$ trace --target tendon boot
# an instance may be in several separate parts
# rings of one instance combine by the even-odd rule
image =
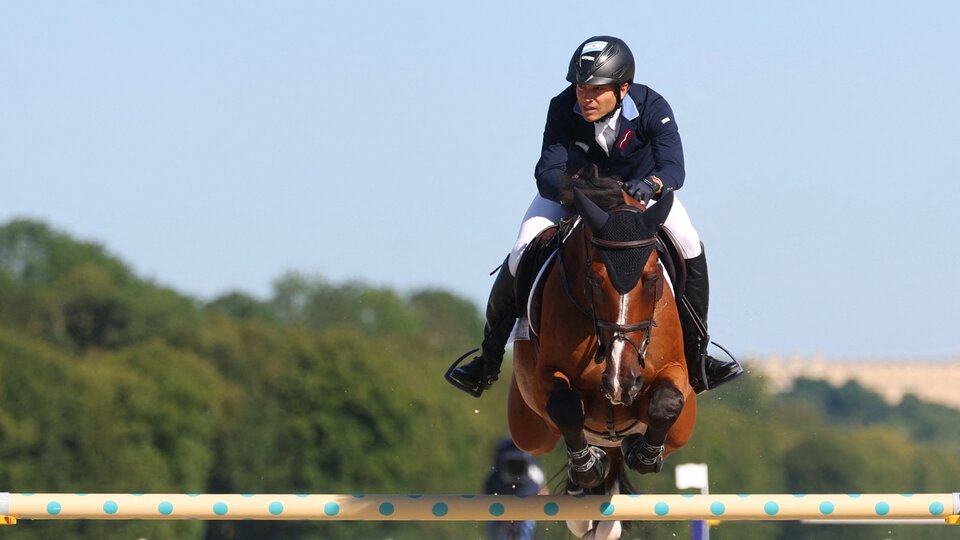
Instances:
[[[684,345],[690,383],[694,390],[698,394],[726,383],[743,374],[743,368],[733,359],[727,361],[718,359],[707,354],[707,348],[710,342],[707,326],[707,317],[709,298],[709,283],[705,251],[698,256],[685,261],[687,275],[679,312],[684,341]]]
[[[474,396],[478,397],[498,379],[507,341],[518,316],[515,295],[515,279],[511,274],[505,259],[494,282],[487,305],[484,335],[480,350],[481,354],[473,358],[468,364],[449,370],[446,377],[449,382],[458,388]]]

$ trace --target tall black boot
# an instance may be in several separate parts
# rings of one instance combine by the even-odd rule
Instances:
[[[456,387],[474,396],[478,397],[498,379],[507,341],[518,316],[515,295],[515,280],[509,270],[507,260],[504,260],[492,288],[488,301],[486,312],[486,321],[480,355],[476,356],[467,364],[452,370],[447,374],[447,380]]]
[[[709,300],[709,282],[705,252],[702,251],[700,255],[694,258],[685,260],[687,274],[684,291],[679,311],[684,340],[685,353],[691,385],[697,394],[726,383],[743,374],[743,369],[735,360],[723,361],[707,354],[707,348],[710,342],[707,326],[707,316]]]

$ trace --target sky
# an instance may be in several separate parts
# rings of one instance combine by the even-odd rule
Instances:
[[[711,336],[739,356],[927,359],[960,357],[958,255],[960,192],[960,3],[950,1],[664,2],[404,2],[13,1],[0,2],[0,224],[23,217],[41,220],[79,239],[101,243],[140,275],[204,301],[233,290],[268,299],[275,280],[292,271],[338,283],[355,280],[407,294],[423,288],[443,288],[483,305],[493,280],[489,275],[514,243],[521,217],[536,193],[534,175],[549,98],[563,90],[569,55],[587,37],[605,33],[623,38],[635,52],[638,79],[670,102],[684,144],[687,178],[679,194],[704,242],[711,269]]]

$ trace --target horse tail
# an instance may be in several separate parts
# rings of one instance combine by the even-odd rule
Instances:
[[[629,477],[628,472],[622,452],[618,448],[613,451],[608,451],[610,458],[610,473],[607,478],[607,492],[610,492],[614,487],[614,481],[616,481],[619,494],[631,495],[638,494],[638,490],[633,484]]]

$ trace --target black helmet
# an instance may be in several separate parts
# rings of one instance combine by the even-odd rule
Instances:
[[[578,47],[571,58],[566,79],[569,83],[597,85],[632,83],[635,70],[634,57],[625,42],[618,38],[610,36],[596,36],[588,39]]]

